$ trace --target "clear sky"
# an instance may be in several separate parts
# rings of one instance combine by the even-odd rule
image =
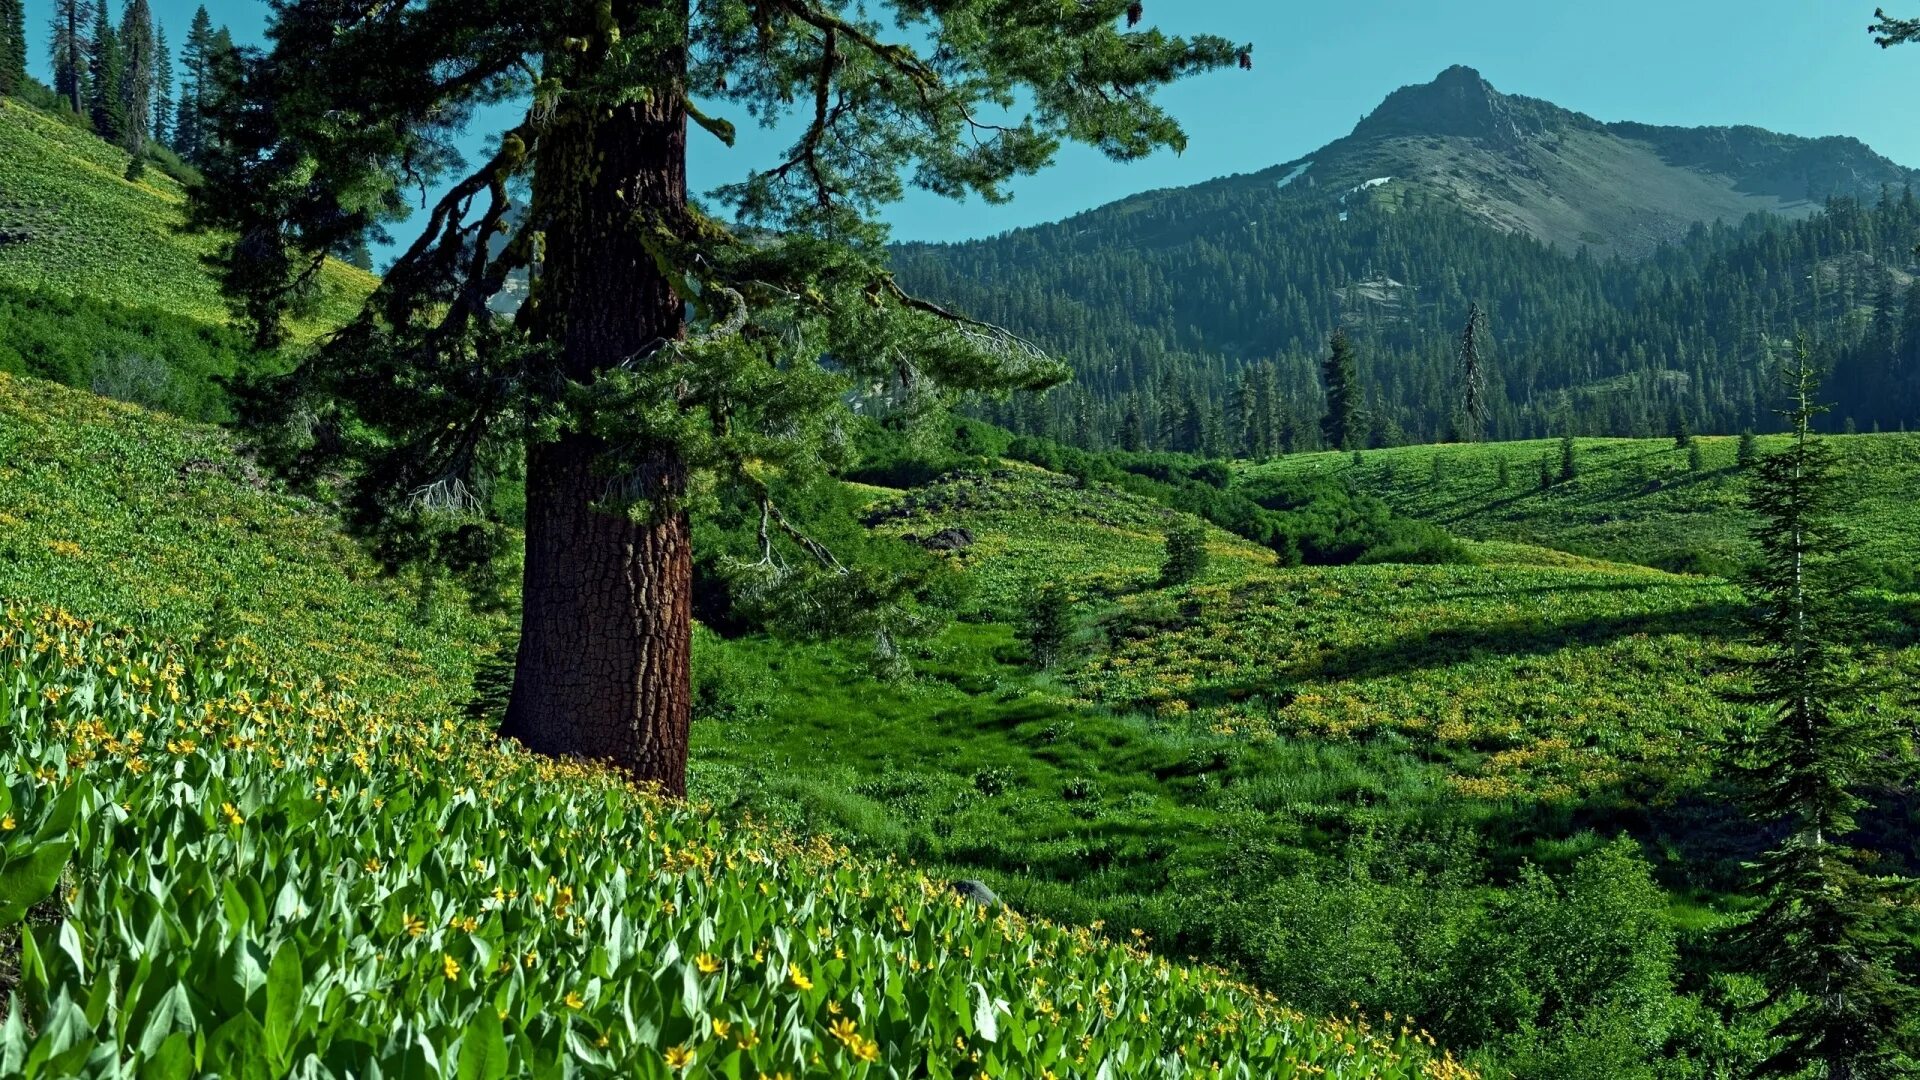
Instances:
[[[1920,130],[1911,113],[1920,93],[1920,45],[1881,51],[1866,34],[1876,0],[1614,0],[1606,5],[1527,0],[1320,0],[1145,0],[1146,18],[1173,32],[1209,31],[1254,44],[1254,71],[1220,71],[1177,86],[1162,97],[1189,128],[1188,152],[1120,166],[1085,151],[1069,150],[1053,170],[1015,185],[1015,201],[1003,206],[959,205],[927,195],[913,196],[888,214],[898,239],[956,240],[1052,220],[1144,189],[1182,185],[1295,159],[1342,135],[1394,87],[1430,79],[1452,63],[1475,66],[1500,90],[1543,98],[1602,119],[1685,125],[1752,124],[1802,136],[1854,135],[1903,165],[1920,167]],[[696,130],[692,180],[704,189],[774,155],[782,141],[770,134],[749,135],[731,152]],[[263,0],[208,0],[210,14],[243,41],[259,39],[268,10]],[[173,43],[182,39],[197,0],[151,0]],[[44,31],[53,0],[26,0],[30,24],[43,29],[34,43],[36,70],[46,78]],[[1895,14],[1920,14],[1920,0],[1880,0]]]

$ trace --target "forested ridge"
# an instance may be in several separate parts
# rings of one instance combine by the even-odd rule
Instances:
[[[1219,182],[1137,197],[1050,225],[954,245],[903,244],[894,252],[902,281],[931,297],[1031,336],[1072,360],[1076,380],[1045,399],[983,405],[986,415],[1021,431],[1103,446],[1256,455],[1320,447],[1321,367],[1330,331],[1342,326],[1357,345],[1371,445],[1442,441],[1460,433],[1457,340],[1471,302],[1487,311],[1491,339],[1487,438],[1516,439],[1565,434],[1628,436],[1666,434],[1678,415],[1694,430],[1727,433],[1771,427],[1762,340],[1807,332],[1835,363],[1833,429],[1894,430],[1920,419],[1920,390],[1911,376],[1920,350],[1920,290],[1914,287],[1920,203],[1904,186],[1869,198],[1831,197],[1806,220],[1759,212],[1736,222],[1698,223],[1645,258],[1599,257],[1500,229],[1424,186],[1392,183],[1305,199],[1269,183]]]

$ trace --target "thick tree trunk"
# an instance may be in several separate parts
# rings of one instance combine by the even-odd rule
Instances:
[[[521,640],[512,695],[503,731],[543,754],[580,756],[613,763],[673,794],[684,794],[690,700],[691,550],[687,517],[677,511],[640,522],[594,507],[609,483],[594,467],[602,449],[592,437],[568,434],[556,442],[536,445],[529,454],[527,532]],[[670,495],[683,482],[679,468],[664,462],[649,483],[660,495]]]
[[[640,447],[640,468],[615,477],[604,466],[605,447],[596,436],[568,431],[556,441],[530,446],[527,462],[527,525],[522,627],[514,685],[502,732],[539,752],[607,761],[675,796],[684,793],[690,711],[691,554],[688,522],[681,505],[687,470],[671,446]],[[683,333],[683,306],[639,240],[636,211],[649,210],[671,220],[685,213],[685,117],[677,88],[613,109],[563,108],[542,131],[536,151],[534,213],[546,231],[546,259],[533,298],[535,335],[558,345],[558,375],[588,385],[609,368],[638,363]],[[665,57],[661,70],[678,70],[682,57]]]

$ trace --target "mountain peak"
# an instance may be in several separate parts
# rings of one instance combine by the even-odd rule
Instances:
[[[1550,105],[1500,93],[1475,68],[1454,64],[1428,83],[1403,87],[1393,92],[1355,128],[1352,136],[1363,139],[1429,135],[1469,137],[1508,149],[1548,129]]]

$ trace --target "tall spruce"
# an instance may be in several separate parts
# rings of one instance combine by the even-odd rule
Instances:
[[[148,0],[129,0],[124,10],[118,38],[122,61],[119,89],[123,120],[122,145],[137,159],[143,154],[152,135],[157,42],[151,9]]]
[[[1462,439],[1468,442],[1478,441],[1486,431],[1487,411],[1484,359],[1485,314],[1476,302],[1471,302],[1458,353],[1461,400]]]
[[[174,87],[173,60],[163,25],[157,22],[154,26],[154,48],[152,90],[152,140],[162,145],[172,147],[175,112],[173,101]]]
[[[1356,356],[1344,328],[1334,330],[1329,339],[1327,356],[1322,366],[1326,403],[1326,410],[1322,422],[1322,435],[1329,449],[1344,450],[1360,448],[1364,440],[1360,416],[1361,394]]]
[[[28,84],[27,60],[28,46],[24,0],[0,0],[0,96],[17,96],[24,92]]]
[[[1730,757],[1749,814],[1779,836],[1777,845],[1754,862],[1753,887],[1764,903],[1734,934],[1742,958],[1785,1012],[1776,1024],[1777,1046],[1767,1064],[1770,1075],[1854,1078],[1913,1075],[1911,1017],[1919,1003],[1898,962],[1911,948],[1894,921],[1905,906],[1906,882],[1869,875],[1861,852],[1848,842],[1869,792],[1892,780],[1899,737],[1891,718],[1864,704],[1853,644],[1857,621],[1835,458],[1813,431],[1819,375],[1803,341],[1783,368],[1788,447],[1761,458],[1750,472],[1748,503],[1760,522],[1753,530],[1761,558],[1745,585],[1752,606],[1747,622],[1759,654],[1749,665],[1751,689],[1739,699],[1759,709],[1753,723],[1732,742]]]
[[[52,29],[50,57],[54,74],[54,87],[56,94],[76,115],[87,116],[92,98],[87,69],[92,48],[87,33],[87,15],[83,0],[56,0]]]
[[[829,0],[519,0],[343,5],[331,0],[277,2],[266,51],[239,57],[216,111],[193,220],[237,238],[222,250],[226,287],[264,345],[280,341],[285,310],[330,252],[370,229],[398,223],[420,182],[446,184],[419,237],[395,262],[357,321],[243,404],[254,419],[301,417],[284,447],[306,468],[348,468],[363,520],[399,551],[455,559],[487,533],[489,479],[519,468],[526,488],[521,634],[503,732],[539,752],[606,760],[674,794],[684,790],[690,696],[691,492],[718,486],[762,503],[766,558],[749,571],[777,581],[791,572],[774,547],[784,544],[841,581],[846,570],[780,513],[764,480],[768,469],[807,474],[833,449],[849,386],[887,385],[932,404],[942,389],[1044,388],[1064,377],[1063,365],[1023,339],[910,295],[895,283],[877,208],[901,196],[906,180],[946,196],[1002,199],[1010,180],[1045,167],[1068,139],[1125,160],[1184,145],[1185,135],[1151,95],[1166,82],[1247,60],[1247,48],[1218,37],[1179,38],[1133,24],[1129,0],[877,2],[858,7]],[[687,188],[688,137],[734,144],[733,118],[772,122],[791,117],[794,143],[706,200]],[[458,165],[452,142],[505,102],[524,102],[470,174]],[[532,282],[514,317],[496,317],[488,302],[520,271]],[[1023,118],[987,127],[1003,101],[1022,102]]]
[[[119,36],[113,25],[106,0],[96,0],[92,32],[89,65],[89,82],[91,94],[89,113],[93,129],[101,138],[119,144],[126,135],[127,119],[123,96],[124,58],[120,47]]]
[[[209,12],[201,5],[195,12],[181,50],[179,64],[180,86],[173,125],[173,149],[188,163],[198,163],[202,155],[207,106],[211,86],[209,61],[213,50],[215,33]]]

